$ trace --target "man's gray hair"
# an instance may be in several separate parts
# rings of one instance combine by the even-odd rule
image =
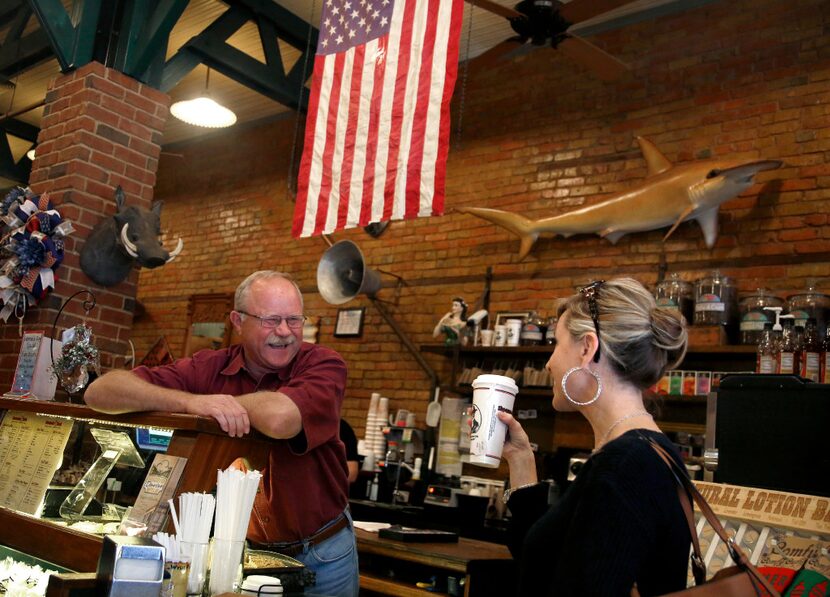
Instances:
[[[301,307],[304,307],[303,295],[299,287],[290,274],[273,270],[261,270],[251,274],[239,284],[235,292],[234,303],[234,309],[238,311],[241,310],[246,310],[249,290],[252,284],[259,280],[265,280],[277,278],[289,281],[295,288],[300,299]]]

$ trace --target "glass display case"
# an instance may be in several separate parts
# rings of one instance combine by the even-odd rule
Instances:
[[[216,471],[227,467],[241,455],[253,464],[265,465],[268,448],[267,438],[254,433],[245,438],[229,438],[213,419],[189,415],[151,412],[116,415],[99,413],[81,405],[22,399],[0,398],[0,517],[0,545],[75,572],[94,572],[101,552],[103,533],[115,533],[134,506],[149,473],[161,479],[174,474],[168,491],[171,498],[185,492],[212,491],[216,483]],[[144,521],[168,531],[167,510],[163,507],[154,509],[155,520]],[[169,462],[180,463],[176,472]],[[158,460],[157,455],[175,457]],[[158,462],[158,470],[150,470]]]

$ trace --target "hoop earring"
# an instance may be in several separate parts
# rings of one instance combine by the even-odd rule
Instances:
[[[561,381],[561,386],[566,399],[573,404],[579,407],[587,406],[594,403],[600,396],[602,389],[602,383],[598,374],[586,367],[573,367],[566,372]],[[572,373],[583,370],[592,376],[593,376],[597,384],[597,388],[596,392],[592,398],[585,402],[580,402],[572,398],[569,394],[566,385],[569,377]]]

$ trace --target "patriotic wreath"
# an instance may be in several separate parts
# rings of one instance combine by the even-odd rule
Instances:
[[[22,319],[29,305],[35,305],[46,296],[55,283],[54,271],[62,263],[64,252],[64,237],[74,231],[71,222],[62,219],[60,214],[53,206],[47,194],[36,196],[27,188],[15,187],[7,194],[0,205],[0,225],[2,232],[0,239],[0,302],[3,306],[0,312],[0,319],[6,322],[11,314]]]

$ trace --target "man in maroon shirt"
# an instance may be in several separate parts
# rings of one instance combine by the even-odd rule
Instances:
[[[205,350],[166,366],[112,371],[94,381],[83,396],[90,408],[109,413],[144,411],[182,412],[214,418],[231,437],[242,437],[253,428],[274,439],[270,448],[268,465],[263,472],[263,487],[255,501],[248,538],[258,544],[296,558],[318,574],[313,593],[342,596],[358,595],[357,552],[348,508],[348,487],[345,449],[339,438],[339,422],[347,372],[343,359],[331,349],[302,342],[303,302],[298,286],[285,274],[263,270],[249,276],[237,287],[231,321],[241,338],[241,343],[221,350]]]

